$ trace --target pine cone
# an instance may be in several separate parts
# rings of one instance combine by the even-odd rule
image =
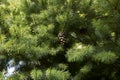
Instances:
[[[60,44],[64,45],[66,41],[65,33],[64,32],[60,32],[58,35],[58,38],[60,42]]]

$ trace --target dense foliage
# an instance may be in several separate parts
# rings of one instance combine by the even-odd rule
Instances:
[[[11,76],[12,80],[31,80],[29,79],[38,80],[120,80],[120,61],[119,63],[120,57],[120,18],[120,0],[0,0],[0,63],[1,77],[3,76],[2,72],[4,71],[5,61],[15,57],[16,62],[20,60],[24,60],[26,64],[22,69],[20,73],[16,73],[16,75],[12,77]],[[60,33],[64,33],[62,35],[58,36]]]

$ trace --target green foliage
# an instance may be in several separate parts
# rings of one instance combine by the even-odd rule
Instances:
[[[14,73],[16,74],[8,79],[10,80],[27,80],[27,76],[24,74]]]
[[[94,52],[94,47],[89,45],[87,46],[81,44],[77,44],[72,48],[68,50],[70,51],[68,51],[66,56],[68,57],[68,61],[72,62],[81,61],[82,61],[87,58],[91,57],[91,56]]]
[[[65,64],[62,63],[58,64],[55,68],[59,70],[67,70],[68,68],[69,67]]]
[[[65,80],[69,79],[70,75],[68,71],[61,71],[54,69],[47,69],[46,74],[47,80]]]
[[[80,70],[80,71],[82,74],[86,74],[91,71],[92,65],[90,64],[86,64],[88,65],[84,65]]]
[[[118,56],[114,53],[109,51],[109,52],[104,51],[99,53],[98,53],[92,57],[96,60],[95,61],[101,62],[106,64],[110,64],[115,62],[118,58]]]
[[[98,21],[93,20],[93,27],[95,27],[95,33],[98,37],[98,38],[102,39],[100,38],[106,39],[104,38],[110,35],[110,30],[108,25],[104,24],[105,23],[101,20],[96,20]]]
[[[120,20],[119,22],[120,16],[120,0],[1,0],[0,3],[0,63],[1,77],[3,68],[5,64],[3,60],[7,59],[12,58],[19,60],[23,59],[25,62],[34,61],[39,61],[40,65],[36,64],[31,66],[30,64],[24,67],[23,73],[17,74],[11,78],[14,80],[25,80],[29,79],[40,80],[67,80],[71,78],[75,80],[120,80],[119,74],[120,70],[119,68],[120,50],[119,51],[120,45]],[[57,35],[61,32],[64,32],[66,41],[65,40],[65,45],[61,45]]]
[[[3,80],[4,80],[4,77],[2,72],[0,72],[0,79]]]
[[[31,75],[32,79],[37,80],[41,80],[42,78],[43,73],[42,72],[41,70],[37,70],[35,69],[31,71]]]

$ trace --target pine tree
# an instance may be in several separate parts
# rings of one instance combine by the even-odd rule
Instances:
[[[119,30],[120,26],[120,1],[118,0],[1,0],[0,3],[0,66],[1,71],[0,76],[3,76],[2,72],[4,71],[5,60],[8,60],[15,57],[16,62],[23,59],[26,64],[22,69],[20,73],[16,73],[15,75],[10,78],[13,80],[26,80],[30,79],[37,80],[91,80],[119,80],[119,71],[120,73],[119,64],[119,58],[120,38],[119,40],[120,32]]]

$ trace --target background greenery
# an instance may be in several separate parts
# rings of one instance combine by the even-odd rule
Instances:
[[[5,61],[15,57],[16,61],[23,60],[26,62],[26,66],[23,67],[20,73],[16,73],[10,80],[64,80],[119,80],[120,78],[120,61],[119,63],[120,57],[120,17],[120,0],[0,0],[0,62],[1,78],[3,75],[2,73],[5,65]],[[65,34],[65,44],[60,44],[60,40],[58,38],[58,34],[62,32],[66,33]]]

